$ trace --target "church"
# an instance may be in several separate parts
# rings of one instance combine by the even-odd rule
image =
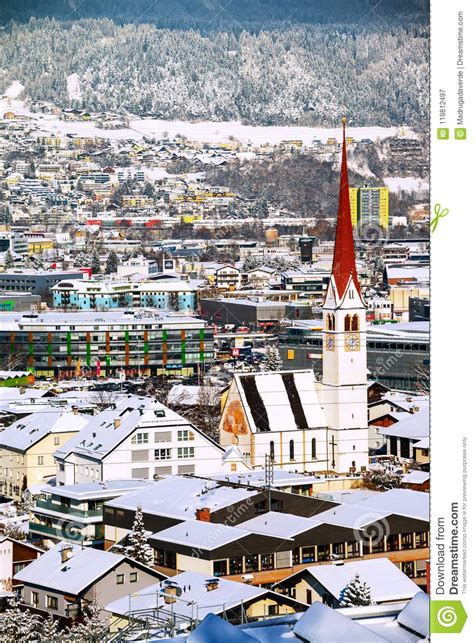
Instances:
[[[345,122],[343,118],[343,138],[338,213],[332,270],[322,307],[324,321],[322,358],[323,362],[322,382],[316,381],[312,370],[246,373],[235,375],[226,398],[219,429],[221,446],[228,447],[228,455],[235,460],[235,470],[241,470],[242,464],[250,468],[264,468],[266,459],[270,458],[274,467],[299,472],[335,472],[339,474],[364,471],[368,463],[366,311],[357,274],[351,217],[346,149]],[[237,462],[236,454],[241,454],[241,463]]]

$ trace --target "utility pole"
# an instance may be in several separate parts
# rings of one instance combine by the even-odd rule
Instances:
[[[274,480],[274,461],[272,455],[265,454],[265,485],[267,489],[268,497],[268,511],[271,511],[271,488],[273,484]]]
[[[330,446],[332,447],[332,459],[331,466],[334,471],[336,465],[335,462],[335,446],[337,446],[337,443],[335,443],[334,438],[334,433],[331,438]]]

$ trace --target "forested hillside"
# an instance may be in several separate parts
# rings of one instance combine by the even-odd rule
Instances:
[[[1,0],[0,23],[10,20],[28,21],[30,17],[42,18],[53,17],[62,20],[73,20],[84,18],[109,18],[118,23],[137,22],[150,22],[160,27],[175,29],[198,29],[204,31],[219,29],[237,32],[242,30],[257,31],[263,28],[279,28],[283,25],[342,23],[401,23],[409,21],[422,21],[427,23],[429,19],[429,0],[339,0],[131,0]]]
[[[0,94],[14,79],[23,83],[26,97],[52,101],[62,106],[77,106],[92,110],[121,110],[140,115],[149,112],[159,118],[193,120],[238,120],[252,124],[276,124],[335,125],[343,112],[358,125],[396,125],[406,123],[418,129],[426,123],[428,116],[428,28],[419,24],[389,26],[385,23],[353,26],[309,25],[251,33],[247,32],[215,31],[206,35],[201,32],[161,29],[149,24],[128,24],[121,26],[108,19],[63,22],[47,19],[32,19],[27,24],[11,23],[0,33]],[[73,92],[66,80],[75,73]]]

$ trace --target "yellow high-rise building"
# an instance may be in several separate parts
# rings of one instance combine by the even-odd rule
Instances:
[[[357,226],[361,227],[372,224],[376,224],[387,230],[389,223],[389,191],[387,187],[362,187],[360,188],[350,188],[350,196],[351,218],[353,226]]]

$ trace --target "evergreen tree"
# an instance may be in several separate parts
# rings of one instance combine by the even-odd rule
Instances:
[[[100,258],[96,250],[94,250],[91,256],[90,266],[92,271],[92,274],[100,274],[101,272],[101,265]]]
[[[59,638],[59,622],[50,614],[42,621],[40,632],[39,639],[40,643],[55,643]]]
[[[20,609],[20,603],[16,597],[9,601],[8,607],[0,616],[0,641],[15,641],[30,642],[38,640],[38,631],[40,626],[41,620],[40,616],[33,613],[28,609],[24,610]]]
[[[342,591],[339,602],[341,607],[345,607],[366,606],[372,603],[370,586],[368,586],[366,582],[361,581],[359,574],[356,573],[354,577]]]
[[[77,625],[71,627],[67,634],[61,636],[61,640],[73,643],[99,643],[104,640],[107,629],[105,621],[101,617],[102,609],[94,600],[86,609],[84,613],[83,620]]]
[[[265,355],[264,360],[262,364],[262,370],[267,372],[274,371],[282,371],[283,361],[280,355],[277,347],[272,345],[267,345],[265,349]]]
[[[112,250],[109,254],[106,261],[105,272],[107,274],[111,274],[116,272],[117,271],[118,263],[118,257],[115,251]]]
[[[4,263],[5,269],[9,269],[13,267],[14,265],[14,258],[10,250],[7,250],[7,251],[4,256]]]
[[[126,555],[140,563],[150,566],[153,566],[153,551],[148,542],[148,540],[144,526],[143,514],[142,507],[138,504],[131,533],[129,537],[130,544],[126,550]]]

